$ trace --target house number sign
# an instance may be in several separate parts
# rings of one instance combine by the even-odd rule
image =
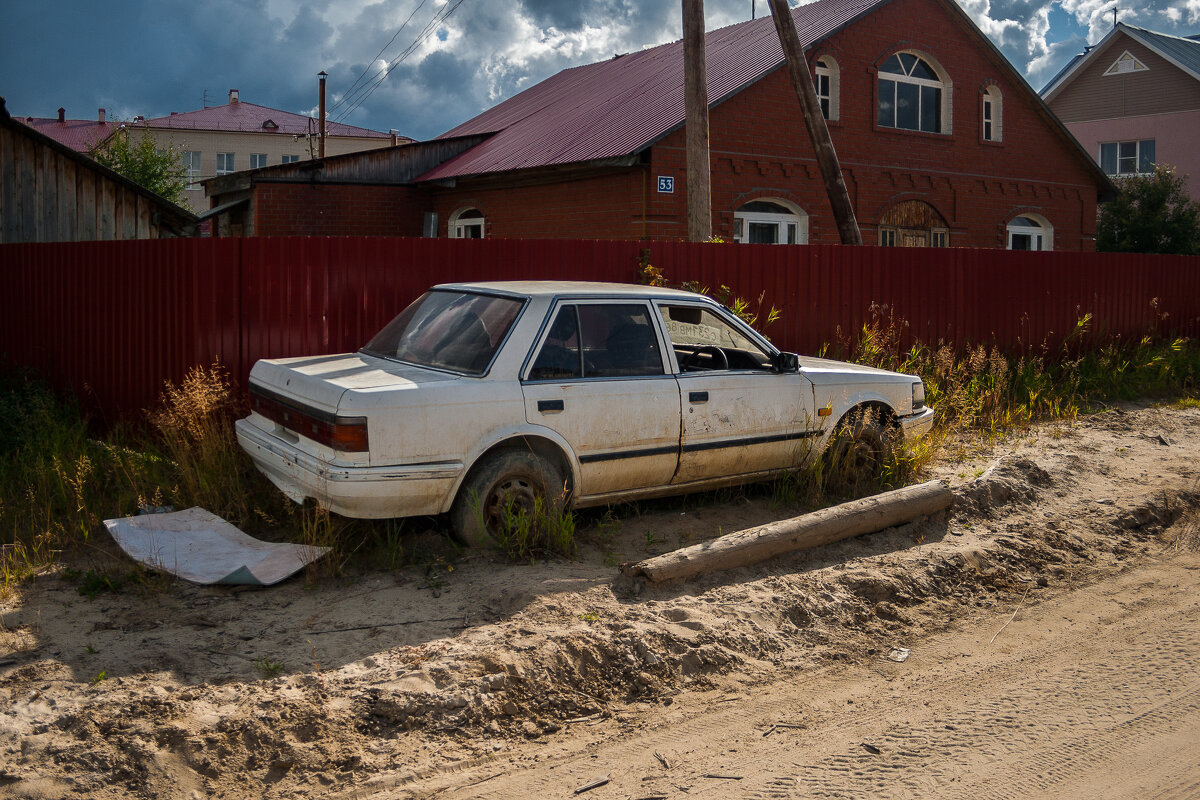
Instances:
[[[675,185],[675,178],[672,176],[658,176],[658,193],[673,193]]]

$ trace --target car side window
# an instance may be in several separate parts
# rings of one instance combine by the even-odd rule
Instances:
[[[578,315],[575,305],[562,306],[558,311],[540,351],[529,373],[529,380],[561,380],[581,377],[583,364],[579,345],[578,328]]]
[[[647,307],[640,303],[607,303],[603,304],[568,304],[560,307],[529,373],[528,380],[559,380],[583,377],[592,378],[651,376],[665,374],[662,356],[652,318]]]
[[[665,372],[657,337],[648,307],[641,303],[614,303],[610,304],[583,304],[578,307],[584,349],[585,377],[624,377],[661,375]]]
[[[660,308],[671,344],[682,372],[713,370],[740,370],[773,371],[771,355],[730,323],[709,309],[690,305],[665,305]]]

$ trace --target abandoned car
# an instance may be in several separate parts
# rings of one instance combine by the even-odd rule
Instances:
[[[250,374],[251,414],[235,425],[240,443],[270,480],[295,502],[310,498],[344,517],[381,518],[449,513],[456,534],[468,543],[487,544],[513,506],[531,512],[538,503],[584,507],[758,481],[797,467],[834,441],[850,470],[876,471],[892,438],[920,436],[932,426],[933,410],[924,404],[924,383],[916,376],[782,352],[738,317],[707,296],[679,290],[618,284],[525,281],[438,285],[423,294],[355,354],[259,360]]]

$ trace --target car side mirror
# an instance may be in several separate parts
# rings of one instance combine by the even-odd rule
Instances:
[[[795,373],[799,371],[799,357],[796,353],[781,352],[774,355],[772,359],[773,370],[778,373]]]

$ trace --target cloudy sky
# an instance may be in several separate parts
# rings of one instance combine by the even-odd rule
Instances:
[[[327,71],[332,119],[383,131],[394,128],[416,139],[430,138],[561,69],[681,38],[681,0],[199,0],[3,0],[0,4],[0,91],[13,115],[53,117],[63,105],[69,118],[94,119],[99,106],[121,119],[162,116],[226,102],[229,88],[239,88],[241,100],[300,113],[316,113],[318,71]],[[1070,57],[1111,29],[1114,0],[957,0],[1035,88],[1040,89]],[[1120,21],[1182,36],[1200,33],[1200,0],[1123,0]],[[752,0],[704,0],[708,30],[750,18]],[[759,17],[768,13],[766,0],[756,0]]]

